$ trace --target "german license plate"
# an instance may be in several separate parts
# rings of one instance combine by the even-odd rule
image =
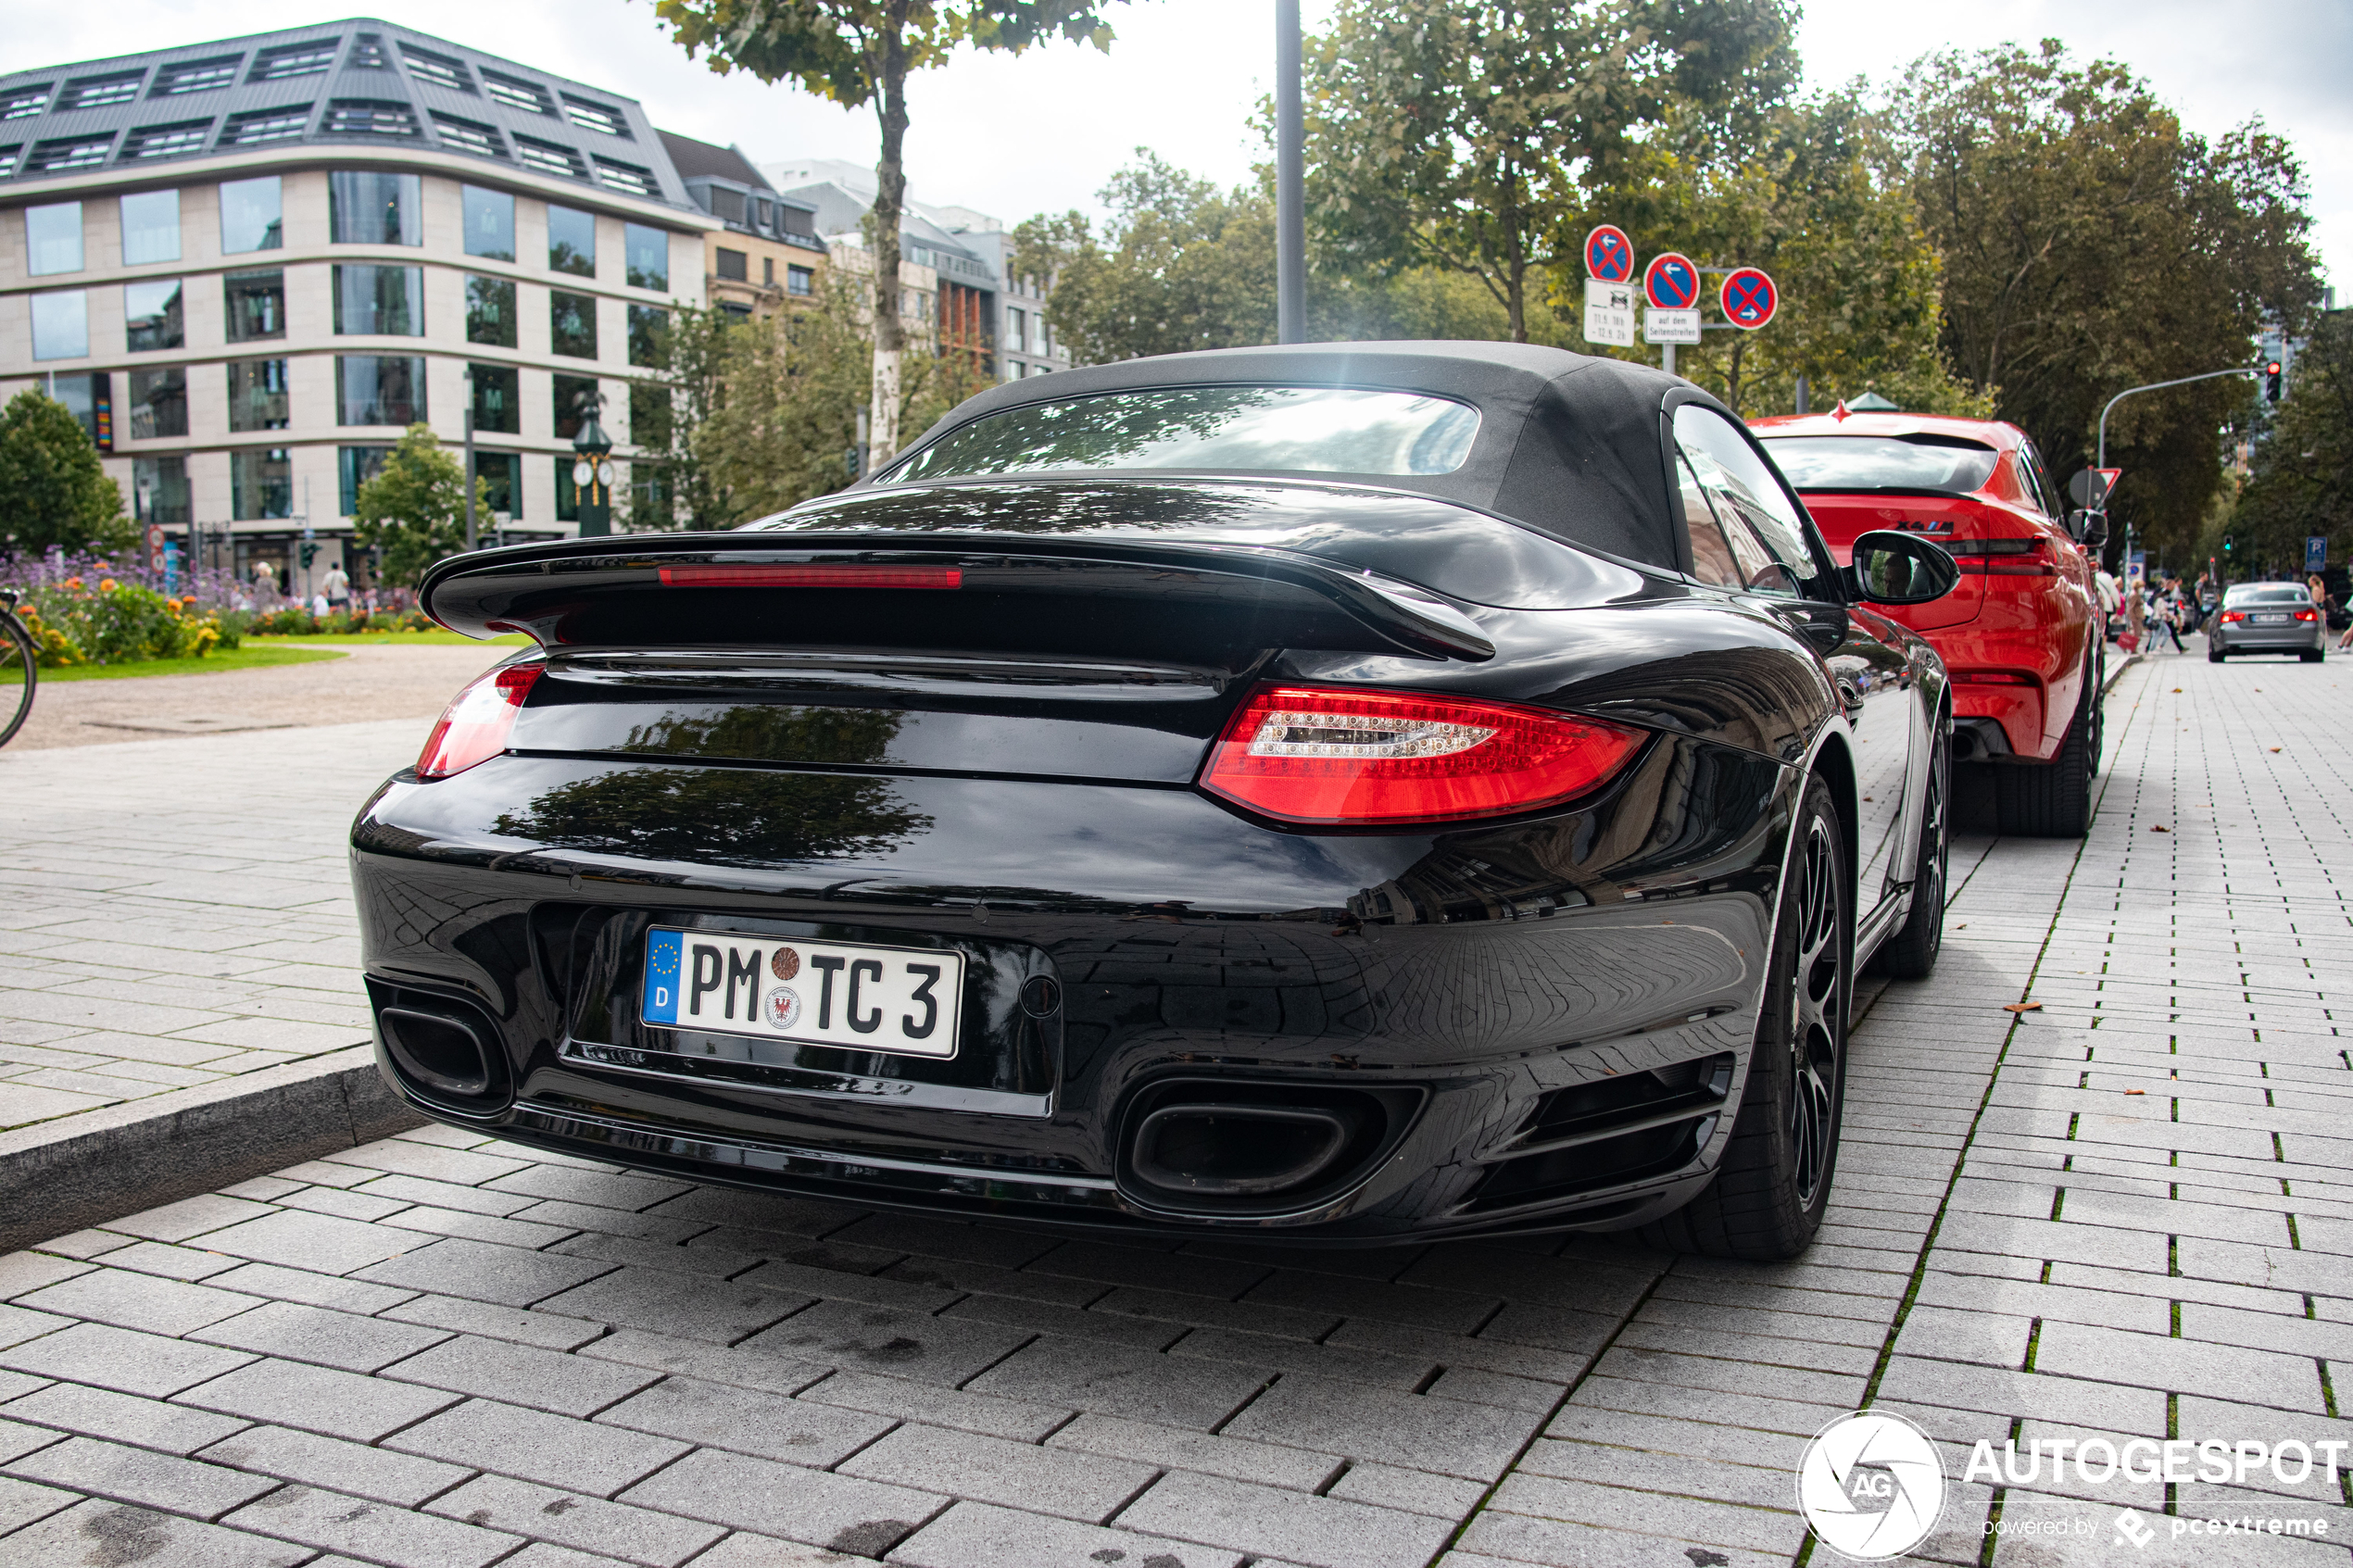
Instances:
[[[956,1056],[964,956],[951,949],[916,949],[658,928],[648,933],[642,1007],[643,1022],[655,1027],[711,1032],[872,1052],[948,1059]]]
[[[2250,618],[2257,623],[2263,624],[2286,624],[2291,617],[2285,613],[2259,613]]]

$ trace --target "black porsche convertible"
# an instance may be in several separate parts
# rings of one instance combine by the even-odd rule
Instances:
[[[1793,1255],[1818,1227],[1836,1162],[1850,990],[1858,964],[1924,975],[1942,930],[1949,707],[1936,654],[1869,607],[1932,599],[1957,580],[1950,558],[1910,534],[1866,534],[1842,569],[1741,421],[1689,383],[1632,364],[1508,344],[1374,344],[1177,355],[1004,384],[966,402],[870,481],[732,532],[591,538],[462,555],[429,573],[422,598],[442,624],[476,634],[522,630],[539,645],[476,681],[355,822],[351,852],[383,1072],[422,1113],[525,1144],[691,1177],[885,1206],[1136,1231],[1367,1243],[1496,1230],[1640,1229],[1664,1244],[1749,1258]]]

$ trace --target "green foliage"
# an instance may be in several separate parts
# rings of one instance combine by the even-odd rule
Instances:
[[[0,412],[0,553],[41,554],[56,548],[72,551],[125,547],[132,542],[135,528],[125,513],[120,490],[106,474],[89,434],[69,409],[34,388],[18,394]]]
[[[2227,523],[2236,535],[2241,567],[2264,565],[2300,575],[2307,536],[2321,535],[2329,541],[2329,559],[2342,564],[2353,552],[2353,311],[2323,312],[2295,360],[2295,372],[2268,436],[2255,445],[2250,476]]]
[[[675,305],[670,309],[668,329],[655,343],[655,376],[635,383],[631,394],[630,435],[641,453],[632,460],[633,483],[621,526],[629,531],[723,528],[736,518],[702,458],[696,438],[722,400],[729,338],[738,329],[737,319],[718,308]]]
[[[1583,210],[1586,188],[1616,184],[1645,137],[1679,106],[1725,129],[1748,125],[1794,81],[1793,8],[1781,0],[1717,0],[1698,6],[1669,0],[1603,0],[1585,6],[1509,4],[1497,0],[1342,0],[1328,35],[1305,41],[1310,212],[1344,270],[1381,274],[1422,266],[1477,278],[1505,313],[1510,339],[1529,342],[1531,273],[1539,280],[1568,215]]]
[[[465,548],[464,523],[466,477],[459,462],[442,448],[429,426],[420,423],[409,426],[377,474],[360,485],[356,502],[354,537],[361,547],[382,550],[382,578],[394,584],[413,586],[431,565]],[[489,517],[487,480],[474,478],[476,517]]]
[[[192,599],[170,598],[151,589],[105,577],[94,583],[77,577],[31,589],[19,609],[33,635],[36,663],[43,667],[69,667],[174,659],[202,659],[217,647],[234,649],[239,641],[217,618],[198,608]]]
[[[1956,375],[1995,397],[2000,415],[2028,430],[2062,482],[2090,460],[2100,407],[2119,390],[2253,361],[2253,336],[2266,318],[2298,324],[2318,296],[2301,169],[2286,144],[2255,120],[2213,143],[2185,132],[2138,77],[2112,59],[2077,65],[2055,40],[2039,47],[1935,54],[1912,68],[1894,108],[1900,144],[1927,232],[1944,257],[1944,345]],[[2156,545],[2188,546],[2220,483],[2221,427],[2246,408],[2245,383],[2225,380],[2137,397],[2119,406],[2109,423],[2109,462],[2125,470],[2113,513]]]

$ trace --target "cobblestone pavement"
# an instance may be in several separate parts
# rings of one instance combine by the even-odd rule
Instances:
[[[2353,1519],[2342,1485],[2271,1474],[2141,1488],[2024,1474],[1961,1480],[1977,1439],[2353,1440],[2335,1405],[2353,1334],[2346,1118],[2353,1075],[2333,1013],[2352,940],[2332,866],[2345,862],[2347,767],[2334,668],[2164,659],[2129,672],[2110,700],[2113,771],[2089,843],[1974,842],[1957,860],[1948,950],[1933,982],[1888,989],[1858,1032],[1833,1223],[1806,1260],[1768,1268],[1667,1257],[1600,1237],[1375,1251],[1117,1245],[694,1186],[426,1129],[0,1258],[0,1531],[9,1563],[666,1564],[745,1568],[887,1560],[925,1568],[1402,1568],[1571,1564],[1717,1568],[1830,1561],[1793,1512],[1793,1470],[1807,1434],[1867,1401],[1910,1414],[1947,1448],[1951,1501],[1916,1561],[1955,1564],[2346,1563]],[[2322,1522],[2327,1538],[2185,1533],[2208,1516]]]
[[[345,847],[351,815],[378,782],[415,759],[432,717],[317,728],[0,754],[0,1129],[44,1122],[350,1047],[370,1038]]]

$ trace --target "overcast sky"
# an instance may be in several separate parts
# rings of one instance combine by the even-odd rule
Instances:
[[[972,207],[1013,222],[1037,212],[1083,207],[1139,144],[1223,183],[1240,180],[1264,152],[1246,121],[1268,84],[1273,51],[1271,0],[1156,0],[1116,8],[1120,39],[1109,55],[1060,44],[1016,60],[969,55],[918,80],[911,94],[910,177],[917,199]],[[1860,74],[1890,85],[1907,63],[1932,48],[2058,36],[2081,55],[2113,54],[2141,72],[2194,129],[2215,136],[2258,111],[2296,144],[2309,172],[2322,258],[2353,280],[2353,4],[2341,0],[1972,0],[1969,5],[1889,6],[1885,0],[1811,0],[1800,35],[1809,80],[1829,85]],[[647,0],[410,0],[383,11],[387,19],[638,97],[661,127],[739,146],[759,162],[812,156],[874,161],[875,117],[742,77],[716,78],[669,43]],[[50,0],[0,0],[0,71],[20,69],[340,19],[352,7],[307,0],[112,0],[86,10]],[[1329,0],[1305,0],[1309,28],[1330,11]]]

